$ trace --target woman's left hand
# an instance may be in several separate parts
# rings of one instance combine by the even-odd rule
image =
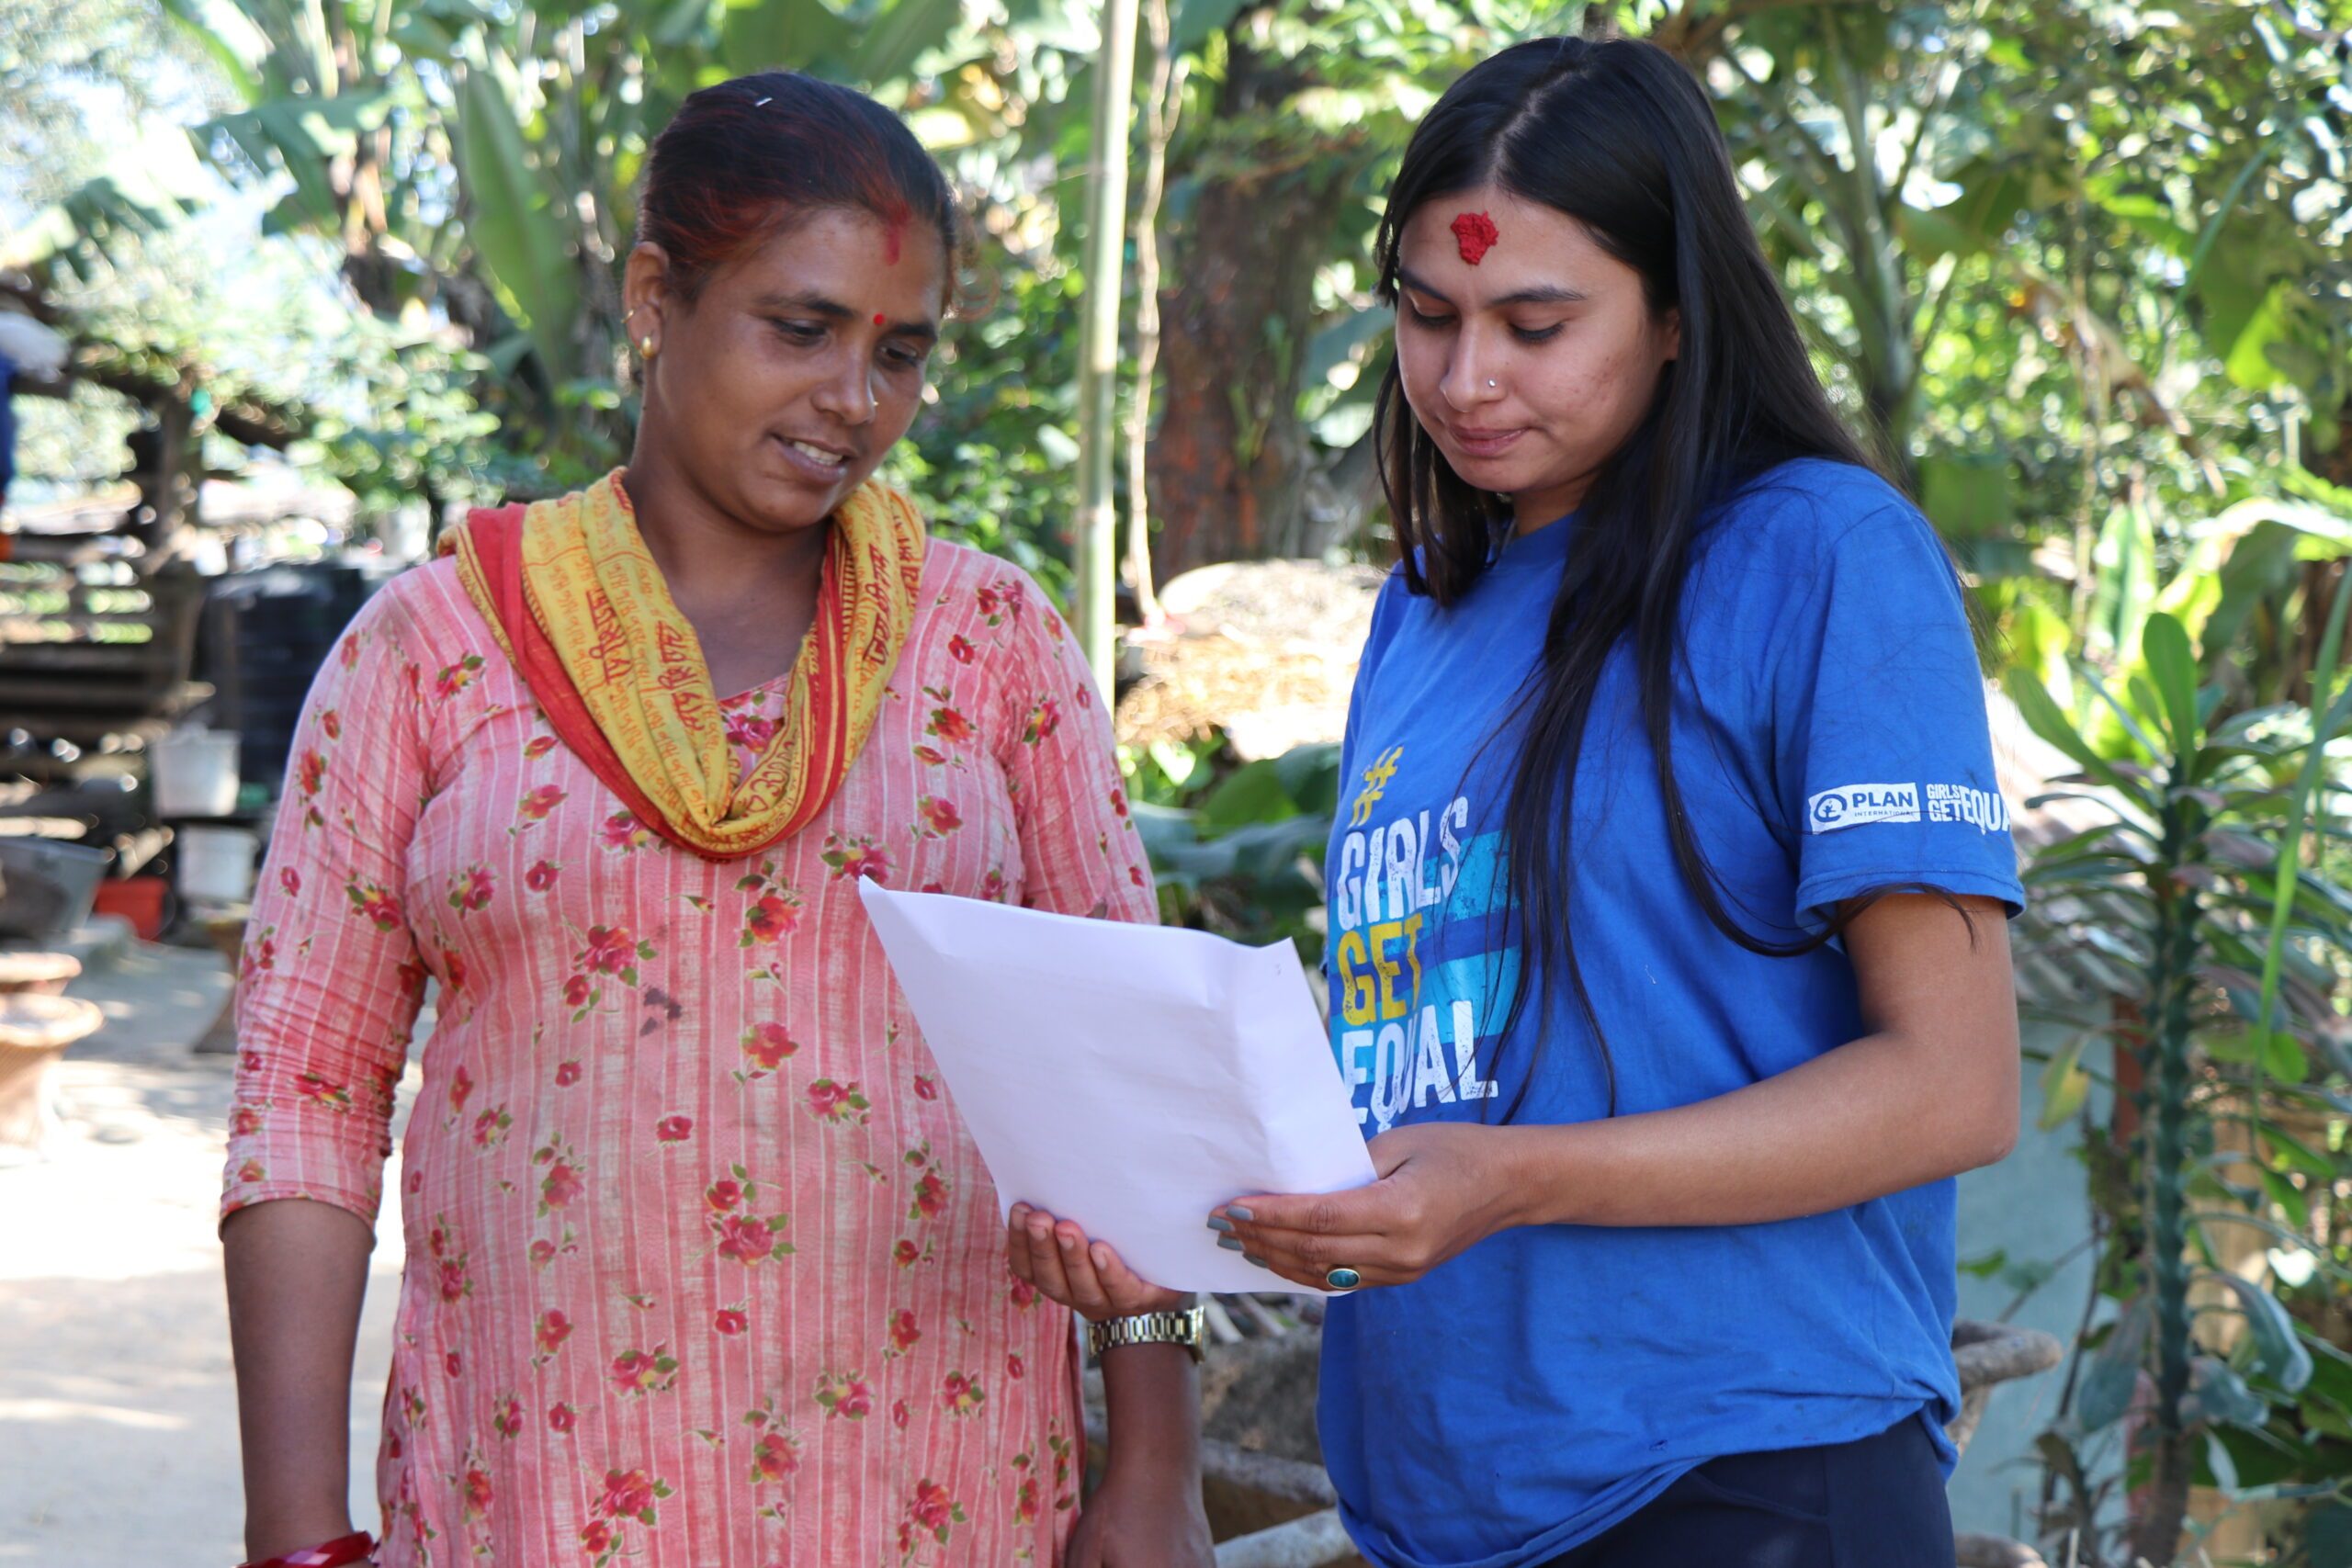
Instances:
[[[1514,1224],[1513,1207],[1521,1196],[1507,1162],[1511,1129],[1433,1122],[1398,1129],[1374,1138],[1368,1147],[1379,1179],[1368,1187],[1324,1195],[1256,1196],[1238,1199],[1215,1212],[1228,1224],[1244,1254],[1284,1279],[1317,1291],[1331,1289],[1327,1277],[1336,1268],[1354,1270],[1362,1286],[1408,1284],[1484,1238]]]
[[[1215,1559],[1196,1466],[1121,1465],[1115,1456],[1101,1487],[1085,1502],[1070,1539],[1065,1568],[1212,1568]]]
[[[1117,1316],[1181,1310],[1190,1303],[1187,1294],[1150,1284],[1133,1273],[1107,1243],[1091,1241],[1079,1224],[1016,1201],[1008,1218],[1008,1265],[1012,1275],[1091,1323]]]

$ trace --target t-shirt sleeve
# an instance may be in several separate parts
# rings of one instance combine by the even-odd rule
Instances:
[[[1808,595],[1783,615],[1770,678],[1778,802],[1797,848],[1796,919],[1815,930],[1847,899],[1877,890],[1910,886],[2000,899],[2014,915],[2024,906],[2007,810],[1995,776],[1983,673],[1954,569],[1928,522],[1908,507],[1893,507],[1847,525],[1825,547]]]

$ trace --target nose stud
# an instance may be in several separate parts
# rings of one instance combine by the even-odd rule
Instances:
[[[1489,390],[1497,388],[1498,384],[1497,380],[1490,378],[1486,383]]]

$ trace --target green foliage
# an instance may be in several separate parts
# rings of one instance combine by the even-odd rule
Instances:
[[[484,373],[479,355],[453,348],[436,335],[408,335],[393,325],[364,319],[336,343],[335,380],[353,396],[313,417],[311,453],[322,469],[355,493],[366,513],[382,513],[411,501],[493,502],[512,489],[529,487],[533,477],[512,473],[513,458],[498,445],[498,420],[477,405],[471,393]]]
[[[952,329],[950,356],[934,376],[934,398],[891,460],[891,476],[920,498],[934,531],[1015,561],[1065,603],[1070,582],[1070,468],[1077,451],[1068,433],[1073,419],[1077,333],[1071,273],[1044,272],[998,249],[969,315]]]
[[[0,165],[10,173],[0,191],[0,232],[24,224],[43,208],[64,201],[86,183],[109,175],[128,184],[139,171],[137,161],[123,156],[139,139],[108,133],[128,125],[169,130],[173,117],[206,111],[197,51],[159,38],[150,0],[0,0]]]
[[[569,379],[582,367],[571,346],[582,292],[561,207],[563,193],[531,159],[529,146],[495,64],[461,68],[458,112],[450,118],[458,174],[472,214],[467,234],[506,316],[528,334],[544,370]]]
[[[1319,743],[1239,766],[1217,778],[1201,752],[1160,746],[1143,755],[1122,752],[1136,818],[1156,871],[1164,920],[1259,943],[1291,939],[1310,965],[1320,961],[1323,942],[1324,856],[1339,799],[1339,746]]]
[[[2163,517],[2201,514],[2239,450],[2263,450],[2290,419],[2331,425],[2346,395],[2342,249],[2352,220],[2345,192],[2341,72],[2330,41],[2346,18],[2227,6],[2160,9],[2017,3],[1861,8],[1767,7],[1741,20],[1737,5],[1682,6],[1668,27],[1702,54],[1767,239],[1840,383],[1918,477],[1931,513],[1987,576],[2028,576],[2027,552],[2054,538],[2075,557],[2066,612],[2078,635],[2086,630],[2094,542],[2127,491],[2149,496],[2162,549]]]
[[[2175,518],[2206,513],[2217,482],[2236,497],[2283,443],[2326,448],[2346,389],[2346,240],[2341,68],[2328,50],[2343,5],[2159,11],[2088,5],[1642,3],[1601,7],[1685,56],[1714,96],[1764,232],[1823,354],[1856,411],[1883,422],[1931,511],[2010,615],[2052,612],[2081,638],[2132,626],[2130,583],[2191,547]],[[957,493],[941,504],[948,528],[1054,573],[1069,516],[1067,326],[1079,277],[1059,221],[1057,175],[1088,157],[1085,83],[1097,40],[1091,9],[1071,0],[967,13],[950,0],[621,1],[548,13],[405,0],[168,0],[188,49],[206,54],[243,107],[195,126],[203,151],[241,181],[291,181],[270,224],[332,239],[360,299],[389,321],[423,303],[480,355],[473,398],[548,489],[625,451],[631,407],[615,276],[647,141],[685,91],[722,74],[783,62],[875,86],[941,152],[1012,260],[1019,338],[967,346],[973,389],[947,383],[911,474]],[[1415,118],[1462,68],[1508,41],[1577,26],[1585,7],[1503,0],[1401,7],[1388,0],[1193,0],[1176,8],[1175,40],[1192,62],[1169,174],[1170,287],[1215,267],[1231,236],[1193,221],[1215,190],[1334,186],[1347,196],[1294,242],[1319,259],[1316,288],[1265,325],[1271,355],[1237,388],[1242,457],[1295,423],[1317,470],[1361,439],[1384,321],[1364,294],[1363,248],[1387,173]],[[49,250],[69,258],[186,209],[148,154],[99,172],[41,219]],[[89,6],[88,72],[132,78],[124,28],[137,0]],[[1284,520],[1261,536],[1301,547],[1320,537]]]
[[[2072,1412],[2044,1441],[2074,1491],[2046,1521],[2057,1536],[2082,1529],[2093,1562],[2106,1562],[2093,1439],[2145,1399],[2147,1484],[2133,1493],[2120,1550],[2167,1563],[2177,1549],[2191,1483],[2239,1485],[2240,1456],[2260,1460],[2267,1486],[2352,1483],[2352,1381],[2337,1378],[2329,1305],[2352,1270],[2336,1204],[2352,1174],[2344,1132],[2352,1071],[2343,1030],[2344,976],[2352,968],[2352,896],[2342,881],[2341,839],[2327,827],[2344,801],[2343,758],[2330,752],[2346,706],[2334,659],[2350,587],[2337,593],[2331,637],[2308,702],[2233,712],[2204,668],[2226,661],[2222,648],[2198,649],[2180,618],[2154,612],[2139,630],[2140,664],[2114,681],[2082,664],[2073,673],[2104,723],[2079,723],[2030,671],[2013,671],[2007,684],[2028,725],[2081,770],[2050,798],[2096,820],[2038,852],[2026,879],[2036,911],[2019,950],[2030,998],[2075,1027],[2076,1043],[2053,1061],[2059,1111],[2081,1115],[2085,1040],[2105,1041],[2137,1133],[2118,1140],[2084,1120],[2085,1152],[2107,1242],[2098,1287],[2122,1305],[2114,1325],[2084,1347]],[[2247,1227],[2278,1242],[2266,1278],[2215,1266]],[[2199,1323],[2208,1316],[2235,1320],[2230,1336]]]

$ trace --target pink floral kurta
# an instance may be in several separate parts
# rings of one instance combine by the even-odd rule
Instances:
[[[223,1211],[300,1196],[374,1216],[404,1046],[429,974],[442,991],[402,1158],[407,1257],[379,1469],[388,1563],[640,1564],[690,1568],[1052,1562],[1073,1512],[1082,1447],[1069,1317],[1007,1275],[994,1193],[854,894],[856,877],[1128,920],[1152,918],[1153,897],[1092,683],[1055,612],[1020,571],[965,547],[933,542],[915,624],[873,734],[824,815],[769,854],[717,865],[672,848],[634,820],[548,728],[445,561],[396,579],[363,612],[312,692],[243,958],[240,1060]],[[741,749],[767,739],[782,682],[726,705]]]

